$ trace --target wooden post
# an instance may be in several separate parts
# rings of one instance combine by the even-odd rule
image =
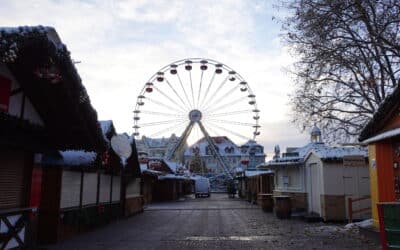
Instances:
[[[353,212],[352,209],[353,211],[352,206],[352,199],[350,196],[348,199],[348,215],[349,217],[348,222],[351,223],[352,223]]]
[[[97,185],[96,200],[96,204],[99,205],[100,197],[100,173],[101,172],[97,171]]]
[[[82,209],[83,203],[83,193],[84,177],[84,172],[82,168],[81,170],[80,185],[80,189],[79,204],[79,208]]]
[[[377,205],[378,210],[379,226],[380,235],[382,250],[387,250],[388,248],[387,240],[386,235],[385,227],[384,222],[384,218],[383,209],[382,205],[378,204]]]

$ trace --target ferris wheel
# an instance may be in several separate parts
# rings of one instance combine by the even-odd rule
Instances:
[[[204,137],[209,144],[213,144],[211,137],[218,136],[226,136],[238,144],[251,140],[255,140],[260,133],[259,116],[260,112],[257,107],[256,97],[247,82],[235,71],[228,66],[214,60],[198,58],[190,58],[177,61],[162,68],[149,79],[138,96],[134,113],[134,131],[133,135],[137,138],[142,135],[150,137],[167,137],[173,134],[179,135],[179,141],[165,158],[169,159],[173,158],[175,153],[187,143],[192,143]],[[218,152],[212,152],[217,158],[221,158]]]

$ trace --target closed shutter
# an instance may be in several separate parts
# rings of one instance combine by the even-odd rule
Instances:
[[[120,193],[121,181],[121,177],[119,176],[113,176],[112,194],[112,201],[120,201]]]
[[[77,207],[79,206],[80,198],[81,172],[73,171],[69,171],[65,170],[62,174],[62,181],[61,198],[60,207],[63,208],[73,207]]]
[[[25,160],[23,151],[18,152],[14,151],[0,151],[0,208],[18,208],[26,206],[26,183],[24,183],[25,167]]]
[[[95,204],[97,200],[97,173],[84,173],[84,179],[82,204],[84,205]]]
[[[100,187],[99,201],[102,203],[106,202],[110,202],[110,197],[111,181],[111,177],[110,175],[102,174],[100,176]]]

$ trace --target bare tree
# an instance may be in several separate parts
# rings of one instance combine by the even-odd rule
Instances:
[[[291,0],[283,2],[283,6],[289,11],[290,15],[283,21],[284,39],[292,50],[297,60],[290,71],[294,74],[296,87],[291,96],[291,101],[293,113],[293,121],[304,129],[316,123],[324,130],[325,139],[331,142],[335,141],[348,142],[354,141],[363,127],[386,97],[399,84],[400,68],[400,1],[396,0]]]

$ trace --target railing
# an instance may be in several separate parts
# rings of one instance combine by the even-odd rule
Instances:
[[[21,248],[29,248],[31,244],[33,244],[31,236],[31,227],[30,229],[31,219],[32,215],[37,212],[37,208],[25,208],[21,209],[9,209],[0,211],[0,221],[1,225],[0,232],[0,249]]]
[[[353,210],[353,203],[354,203],[370,199],[372,197],[368,196],[363,196],[365,197],[362,197],[354,199],[350,197],[348,199],[348,215],[349,217],[348,222],[351,223],[352,223],[353,219],[353,214],[369,211],[371,210],[371,208],[370,206],[368,207],[355,210]]]

